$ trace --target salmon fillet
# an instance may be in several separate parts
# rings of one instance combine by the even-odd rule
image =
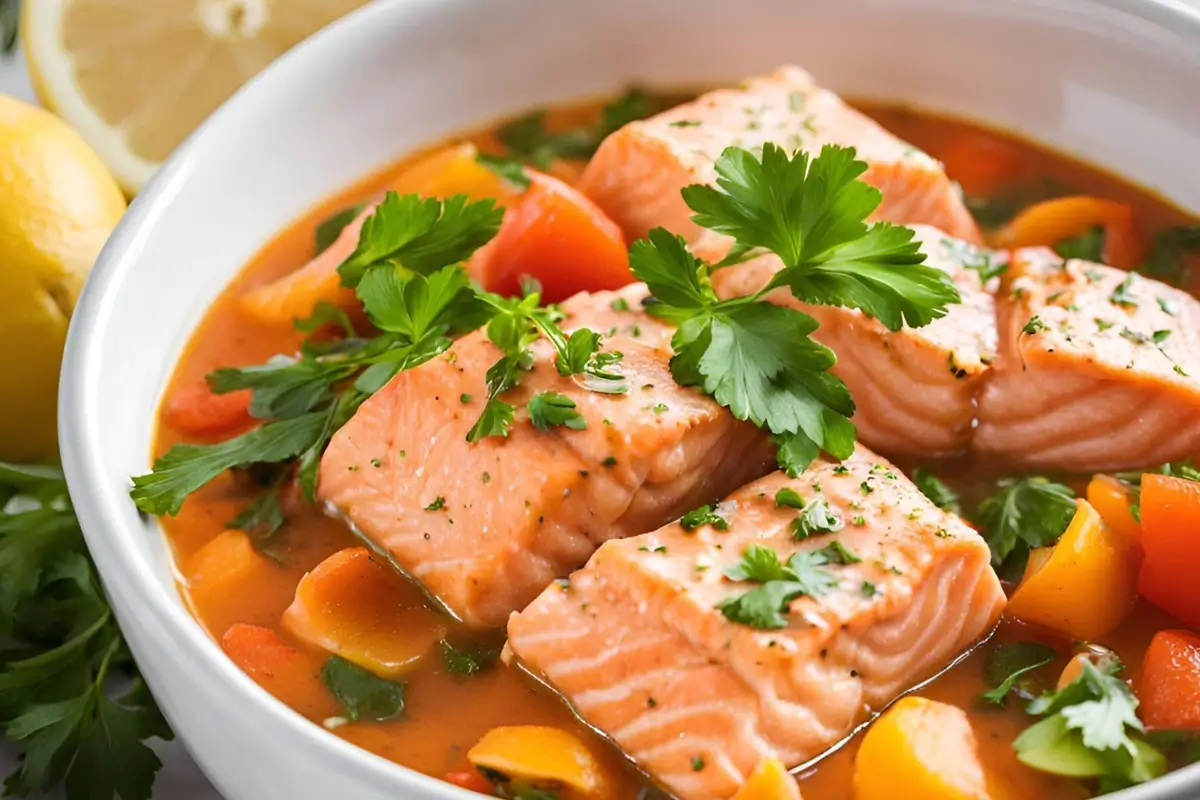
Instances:
[[[807,72],[788,65],[767,76],[750,79],[741,88],[717,90],[647,119],[630,123],[606,138],[584,172],[577,186],[623,228],[628,240],[644,237],[651,228],[660,225],[693,241],[700,232],[679,192],[685,185],[715,183],[715,161],[726,146],[756,148],[770,141],[789,151],[802,150],[815,153],[826,143],[853,146],[869,167],[862,179],[881,190],[884,200],[872,218],[902,223],[922,223],[937,226],[951,235],[975,242],[980,241],[978,230],[959,193],[937,161],[894,136],[866,116],[844,104],[838,96],[818,86]]]
[[[944,457],[967,450],[975,414],[975,397],[997,349],[993,296],[983,288],[978,267],[997,257],[929,226],[913,225],[928,265],[945,271],[959,289],[963,303],[950,306],[947,315],[923,327],[894,332],[856,309],[802,304],[786,288],[769,294],[770,301],[805,311],[821,325],[812,337],[834,350],[838,360],[832,371],[848,385],[857,407],[853,420],[863,443],[889,455]],[[766,284],[783,263],[770,253],[738,265],[720,269],[713,276],[714,290],[723,298],[750,295]],[[711,261],[722,259],[728,247],[721,237],[702,236],[693,249],[697,255]]]
[[[972,446],[978,453],[1024,467],[1085,471],[1141,467],[1200,453],[1200,304],[1187,293],[1139,275],[1088,262],[1063,260],[1046,249],[1017,250],[998,299],[999,357],[979,399],[979,422]]]
[[[624,353],[620,368],[631,386],[628,395],[598,394],[557,373],[549,344],[539,341],[533,368],[506,399],[521,408],[535,392],[554,391],[572,398],[587,424],[586,431],[555,427],[545,432],[535,429],[522,409],[507,438],[489,437],[471,445],[465,439],[486,401],[485,372],[501,355],[481,331],[461,338],[443,355],[398,376],[366,402],[332,440],[321,462],[318,494],[362,536],[458,618],[473,626],[500,626],[555,579],[582,565],[602,541],[648,531],[771,470],[774,458],[768,438],[750,424],[739,422],[711,399],[674,383],[669,370],[671,329],[640,312],[645,286],[635,285],[621,291],[578,295],[564,303],[564,331],[585,325],[610,334],[603,347]]]
[[[1006,603],[983,540],[961,520],[937,508],[888,463],[861,446],[843,466],[819,461],[796,480],[777,472],[740,489],[720,505],[730,524],[724,532],[707,525],[689,533],[678,524],[602,546],[579,573],[551,587],[508,623],[509,649],[525,668],[560,692],[585,721],[609,737],[644,769],[684,800],[717,800],[731,797],[762,758],[775,754],[791,767],[820,755],[901,694],[944,668],[992,628]],[[789,604],[784,628],[766,631],[728,620],[716,605],[755,586],[724,575],[750,545],[768,547],[784,562],[794,554],[826,548],[836,540],[862,560],[828,568],[837,584],[821,597],[802,596]],[[809,503],[821,498],[845,520],[843,529],[796,540],[791,527],[800,511],[776,507],[775,494],[787,486]]]

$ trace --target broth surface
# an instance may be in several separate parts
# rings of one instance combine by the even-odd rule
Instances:
[[[462,679],[445,673],[435,648],[408,677],[407,708],[402,720],[380,724],[344,724],[333,733],[386,758],[433,776],[468,768],[465,752],[488,730],[498,725],[545,724],[582,732],[582,727],[558,699],[514,669],[503,666]],[[196,382],[218,367],[260,364],[274,354],[296,352],[304,335],[293,330],[254,322],[240,312],[235,299],[249,288],[263,285],[299,267],[313,255],[313,229],[332,213],[381,193],[391,179],[413,161],[414,155],[324,201],[262,248],[213,305],[180,360],[166,393]],[[861,108],[901,138],[939,158],[964,134],[989,137],[1014,158],[1013,182],[1052,180],[1081,191],[1132,204],[1142,226],[1151,231],[1188,220],[1186,215],[1155,196],[1096,169],[1008,135],[985,130],[966,122],[889,105],[864,103]],[[243,586],[233,595],[192,597],[186,584],[179,587],[198,620],[217,640],[234,623],[252,623],[284,633],[279,622],[300,578],[333,552],[360,544],[343,523],[308,506],[286,523],[280,562],[269,580]],[[968,709],[986,765],[1018,796],[1035,800],[1083,796],[1078,784],[1049,777],[1020,765],[1010,743],[1031,722],[1012,698],[1004,709],[985,705],[976,698],[985,690],[982,647],[922,688],[921,695]],[[177,517],[162,520],[175,555],[185,575],[189,557],[223,530],[254,493],[227,473],[190,497]],[[1136,687],[1141,659],[1153,632],[1179,624],[1141,600],[1138,607],[1115,632],[1099,641],[1120,654]],[[803,773],[800,786],[806,800],[832,800],[848,796],[859,735]],[[594,747],[613,783],[613,797],[634,798],[645,781],[611,746]],[[934,469],[968,498],[980,492],[987,475],[986,465],[955,464],[953,469]],[[551,126],[594,121],[600,103],[586,103],[551,111]],[[1006,618],[993,640],[1011,641],[1049,637]],[[448,618],[429,609],[406,617],[409,625],[454,631]],[[156,455],[185,439],[164,420],[160,422]],[[486,151],[498,148],[492,129],[461,137]],[[407,585],[405,603],[421,604],[421,593]]]

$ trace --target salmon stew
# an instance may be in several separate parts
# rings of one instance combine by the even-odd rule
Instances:
[[[529,113],[430,147],[331,198],[267,244],[210,308],[178,363],[162,401],[152,471],[133,479],[137,508],[162,518],[187,606],[231,660],[267,692],[316,725],[379,756],[484,796],[526,800],[1050,800],[1093,797],[1151,781],[1200,757],[1200,467],[1200,305],[1189,267],[1200,266],[1200,224],[1149,192],[1011,135],[905,107],[846,101],[791,65],[732,87],[685,95],[645,91]]]

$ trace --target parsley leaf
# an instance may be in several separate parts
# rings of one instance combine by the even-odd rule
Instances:
[[[501,652],[501,648],[495,647],[459,647],[454,645],[446,639],[440,639],[438,644],[446,671],[451,675],[463,677],[473,675],[487,670],[494,664]]]
[[[465,195],[456,195],[444,201],[412,194],[400,195],[390,190],[372,215],[365,220],[357,248],[338,268],[343,284],[351,288],[356,287],[369,266],[386,262],[398,263],[417,273],[426,273],[444,266],[464,261],[478,248],[489,241],[498,231],[503,212],[491,199],[471,202]]]
[[[336,655],[326,660],[321,672],[322,680],[333,695],[341,702],[346,718],[351,721],[380,722],[396,718],[402,714],[405,707],[405,682],[384,679]]]
[[[1039,476],[1027,476],[1018,478],[1007,478],[998,482],[997,491],[980,504],[977,513],[983,536],[991,551],[993,564],[998,570],[1006,564],[1014,572],[1023,568],[1029,549],[1053,545],[1065,531],[1076,510],[1075,493],[1068,487]]]
[[[791,525],[791,529],[795,539],[802,540],[814,535],[839,531],[844,527],[844,520],[839,512],[828,505],[823,499],[817,498],[805,505]]]
[[[583,430],[587,428],[586,420],[576,409],[576,402],[563,394],[552,392],[543,392],[533,396],[528,403],[527,408],[531,422],[537,430],[546,431],[555,426],[563,426],[573,430]]]
[[[684,531],[690,532],[705,525],[710,525],[718,530],[727,530],[729,526],[729,521],[718,513],[712,505],[703,505],[684,514],[680,521],[680,525]]]
[[[502,126],[496,136],[513,157],[543,170],[548,169],[556,159],[586,159],[592,155],[604,138],[627,123],[650,116],[659,110],[660,103],[639,90],[631,89],[603,106],[598,124],[594,128],[576,127],[554,132],[548,130],[545,123],[545,110],[538,109]]]
[[[1148,276],[1179,286],[1186,285],[1191,274],[1185,261],[1187,254],[1200,252],[1200,225],[1193,225],[1176,226],[1165,229],[1156,234],[1151,252],[1144,263],[1137,267],[1136,271]]]
[[[364,205],[354,205],[338,211],[320,223],[314,231],[315,247],[314,256],[319,255],[329,248],[337,239],[343,231],[362,212]]]
[[[961,514],[961,506],[958,495],[946,484],[931,472],[923,468],[919,467],[913,470],[911,475],[913,482],[917,487],[929,500],[942,509],[957,514]]]
[[[880,192],[858,180],[866,168],[851,148],[825,147],[815,159],[802,152],[791,158],[776,145],[766,144],[760,157],[746,150],[728,147],[716,162],[717,186],[688,186],[682,192],[699,225],[733,237],[740,254],[768,248],[782,259],[783,267],[766,287],[750,296],[719,301],[711,285],[712,266],[690,255],[683,239],[657,228],[631,248],[630,263],[635,276],[647,283],[656,301],[648,311],[679,326],[672,340],[671,372],[680,385],[696,386],[740,418],[770,430],[777,444],[780,466],[794,476],[823,450],[838,458],[848,457],[854,446],[853,403],[843,382],[828,373],[835,360],[832,352],[809,337],[818,325],[808,314],[760,300],[771,289],[787,286],[800,301],[860,308],[891,328],[923,324],[946,314],[946,304],[959,301],[957,290],[943,272],[927,267],[910,230],[893,225],[864,223],[880,202]]]
[[[744,552],[740,561],[727,568],[724,575],[732,580],[757,582],[761,585],[742,594],[728,597],[715,606],[731,621],[760,629],[776,629],[786,627],[787,622],[783,615],[791,601],[802,595],[821,597],[837,584],[837,578],[821,566],[831,563],[828,552],[820,551],[794,553],[785,564],[781,564],[775,551],[758,545],[751,545]]]
[[[1051,663],[1057,656],[1057,652],[1052,648],[1043,644],[1032,642],[1019,642],[1010,644],[1001,644],[990,651],[984,666],[984,680],[991,689],[980,696],[983,701],[997,705],[1005,705],[1008,694],[1020,685],[1020,681],[1028,674]],[[1028,695],[1027,690],[1022,689]]]
[[[135,668],[90,559],[60,471],[50,467],[0,464],[0,636],[8,645],[0,652],[0,729],[23,751],[19,767],[3,784],[7,793],[19,795],[44,792],[62,784],[69,800],[147,800],[160,762],[144,741],[156,737],[168,739],[172,736]],[[110,694],[113,675],[132,672],[133,681],[121,695]]]
[[[1121,664],[1115,661],[1099,669],[1089,661],[1085,661],[1080,676],[1062,689],[1042,695],[1027,707],[1028,714],[1045,717],[1023,732],[1013,743],[1019,760],[1031,767],[1054,774],[1102,779],[1109,789],[1149,781],[1166,771],[1165,757],[1142,737],[1143,727],[1136,714],[1138,701],[1125,683],[1116,676]]]

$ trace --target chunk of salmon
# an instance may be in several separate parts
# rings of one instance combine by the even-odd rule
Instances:
[[[886,454],[943,457],[967,450],[975,414],[975,397],[997,351],[993,296],[982,285],[980,270],[988,267],[997,256],[929,226],[913,225],[928,264],[946,272],[958,288],[963,302],[950,306],[947,315],[920,328],[905,328],[895,333],[857,309],[802,304],[785,288],[769,294],[769,300],[803,311],[816,319],[820,326],[812,337],[834,350],[838,360],[832,371],[848,385],[857,407],[853,420],[863,443]],[[723,298],[749,295],[762,288],[783,265],[777,256],[769,254],[717,271],[712,278],[715,290]],[[724,256],[728,246],[719,236],[702,236],[693,249],[698,256],[714,262]]]
[[[535,429],[522,409],[507,438],[489,437],[471,445],[465,439],[486,401],[485,372],[501,355],[481,331],[461,338],[445,354],[398,376],[366,402],[333,439],[320,465],[319,496],[350,521],[356,530],[458,618],[473,626],[498,626],[554,580],[581,566],[603,541],[645,532],[770,470],[773,458],[768,438],[750,424],[739,422],[711,399],[676,384],[669,371],[671,329],[640,311],[646,287],[638,284],[620,291],[578,295],[563,304],[565,331],[583,325],[609,333],[604,349],[624,353],[620,366],[630,388],[626,395],[597,393],[556,372],[548,343],[537,343],[534,365],[507,399],[521,409],[533,394],[552,390],[573,399],[587,429]]]
[[[722,800],[732,797],[762,759],[774,756],[793,767],[825,752],[902,693],[940,671],[990,631],[1006,603],[983,540],[960,519],[937,508],[894,467],[861,446],[842,466],[819,461],[795,480],[777,472],[740,489],[720,505],[728,530],[705,526],[688,533],[677,523],[640,536],[606,543],[571,579],[554,585],[508,623],[509,647],[521,665],[562,694],[581,718],[604,734],[683,800]],[[820,596],[801,596],[786,605],[786,627],[763,630],[730,620],[716,606],[755,587],[725,576],[751,544],[772,549],[781,560],[831,546],[837,541],[852,554],[852,563],[824,567],[837,581]],[[791,527],[800,511],[776,505],[776,494],[788,487],[809,504],[821,500],[845,521],[842,530],[797,540]]]
[[[693,241],[700,232],[679,192],[686,185],[715,183],[715,161],[727,146],[756,148],[770,141],[789,151],[804,150],[816,154],[824,144],[854,146],[869,168],[862,178],[882,191],[883,201],[873,217],[900,223],[922,223],[939,227],[951,235],[974,242],[980,241],[978,230],[959,193],[937,161],[889,133],[871,119],[846,105],[837,95],[818,86],[806,71],[788,65],[767,76],[750,79],[741,88],[716,90],[653,117],[628,124],[606,138],[582,175],[578,187],[622,227],[628,240],[644,237],[650,229],[660,225]]]
[[[1003,460],[1013,466],[1081,471],[1140,467],[1200,453],[1200,304],[1187,293],[1139,275],[1084,261],[1064,261],[1049,250],[1039,248],[1017,251],[998,297],[999,357],[979,399],[979,421],[973,442],[974,450],[985,457]]]

